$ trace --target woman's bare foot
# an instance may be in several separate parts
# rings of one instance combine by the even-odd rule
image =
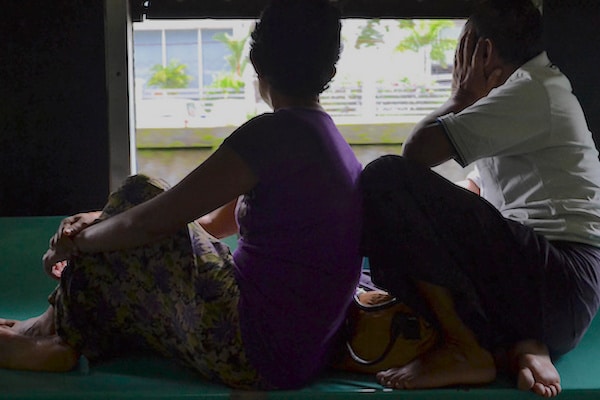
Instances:
[[[452,343],[445,343],[439,348],[434,349],[402,367],[379,372],[377,376],[378,382],[384,386],[397,389],[419,389],[434,388],[464,384],[474,385],[492,382],[496,376],[496,371],[493,357],[489,352],[477,345],[468,345]]]
[[[19,334],[12,329],[4,327],[0,327],[0,368],[22,370],[39,371],[62,372],[72,370],[77,363],[78,359],[78,355],[75,350],[62,341],[60,337],[56,335],[47,337],[31,337]]]
[[[54,316],[54,310],[52,306],[49,306],[44,313],[39,316],[31,318],[21,321],[17,320],[3,319],[0,318],[0,327],[9,328],[15,332],[22,335],[34,337],[55,335]]]
[[[60,279],[62,275],[63,270],[65,269],[67,265],[67,261],[61,261],[52,266],[51,271],[52,275],[57,279]]]
[[[47,336],[45,335],[38,335],[36,332],[40,330],[36,328],[37,322],[39,317],[35,317],[23,321],[15,320],[0,319],[0,327],[5,328],[11,329],[16,333],[28,336]]]
[[[509,365],[512,371],[517,377],[517,388],[524,391],[531,391],[543,397],[553,397],[558,395],[561,391],[560,376],[551,360],[547,346],[535,340],[526,340],[517,343],[509,352]]]
[[[11,328],[12,328],[21,321],[16,320],[6,319],[0,318],[0,327]]]

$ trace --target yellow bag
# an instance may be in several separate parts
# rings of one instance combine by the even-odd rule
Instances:
[[[388,293],[380,290],[366,291],[359,289],[355,295],[347,316],[346,325],[345,349],[342,361],[337,364],[336,368],[353,372],[374,373],[391,368],[405,365],[434,346],[438,338],[437,332],[432,325],[406,305]]]

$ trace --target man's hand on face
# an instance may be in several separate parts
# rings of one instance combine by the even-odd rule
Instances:
[[[467,107],[487,95],[494,88],[502,84],[502,68],[496,68],[488,72],[489,66],[486,69],[486,62],[491,51],[491,43],[488,39],[476,38],[474,30],[467,24],[460,39],[460,41],[455,53],[452,89],[452,97],[458,102]]]

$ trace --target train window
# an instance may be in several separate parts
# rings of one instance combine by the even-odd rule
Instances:
[[[133,45],[135,101],[135,140],[137,171],[162,178],[171,184],[175,183],[207,157],[235,127],[252,117],[269,110],[258,94],[256,78],[248,57],[249,36],[255,22],[251,19],[220,19],[152,19],[133,23]],[[363,165],[383,154],[400,152],[402,144],[414,124],[448,97],[450,89],[454,50],[464,19],[408,19],[344,18],[342,33],[343,48],[336,75],[329,87],[321,96],[321,104],[331,115]],[[452,161],[435,168],[439,173],[452,180],[462,180],[467,172]]]

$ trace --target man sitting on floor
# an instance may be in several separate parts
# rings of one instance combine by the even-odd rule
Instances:
[[[460,384],[481,384],[495,380],[499,349],[517,380],[517,387],[548,397],[557,395],[561,389],[559,375],[551,360],[575,348],[598,311],[600,294],[600,161],[581,108],[566,77],[549,60],[542,46],[542,16],[530,0],[483,0],[469,18],[456,51],[453,92],[447,102],[417,125],[403,147],[403,156],[384,156],[368,165],[363,173],[365,215],[364,248],[370,259],[374,283],[397,295],[427,309],[440,326],[444,344],[405,366],[378,373],[377,378],[385,386],[397,388],[426,388]],[[475,169],[467,181],[468,192],[428,169],[451,158],[464,166],[475,163]]]

